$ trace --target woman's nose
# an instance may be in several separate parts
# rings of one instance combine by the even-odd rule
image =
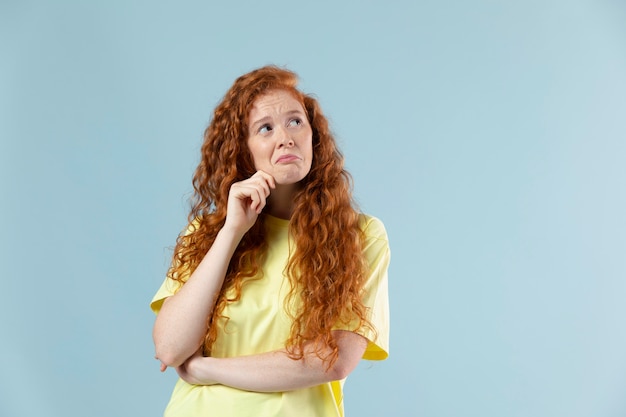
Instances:
[[[281,147],[285,146],[290,147],[294,145],[294,142],[289,131],[284,127],[279,129],[276,133],[278,134],[278,146]]]

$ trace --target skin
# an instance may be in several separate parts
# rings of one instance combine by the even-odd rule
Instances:
[[[229,262],[242,237],[254,224],[262,211],[287,220],[293,211],[293,196],[298,188],[298,184],[310,171],[313,158],[312,143],[312,129],[301,104],[288,91],[271,91],[258,98],[251,109],[248,122],[250,134],[247,143],[258,171],[248,179],[233,184],[229,192],[226,221],[208,252],[186,283],[176,294],[166,299],[156,319],[153,331],[157,359],[161,362],[161,371],[173,366],[182,379],[189,383],[201,385],[221,384],[244,390],[263,392],[276,392],[304,388],[344,378],[357,366],[367,346],[367,340],[358,334],[347,331],[333,331],[339,350],[339,358],[331,368],[320,359],[311,346],[305,346],[305,356],[300,360],[291,359],[285,349],[253,355],[229,358],[203,357],[200,353],[207,318],[212,314],[216,296],[221,288]]]
[[[312,143],[312,129],[306,115],[305,110],[299,101],[289,92],[279,90],[267,94],[258,98],[251,109],[249,117],[249,130],[250,134],[247,140],[247,144],[252,156],[256,169],[272,176],[276,185],[269,199],[267,210],[271,214],[277,217],[288,219],[291,215],[292,199],[300,181],[310,172],[313,158]]]

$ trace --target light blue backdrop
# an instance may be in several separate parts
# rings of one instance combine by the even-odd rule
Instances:
[[[623,1],[332,1],[194,1],[172,2],[126,1],[5,1],[0,2],[1,271],[0,416],[160,416],[173,386],[175,373],[159,374],[151,340],[152,315],[147,304],[164,276],[174,239],[184,225],[192,172],[197,162],[202,133],[217,102],[238,75],[271,62],[299,72],[304,90],[318,95],[346,154],[361,207],[385,221],[391,241],[392,350],[388,362],[361,365],[346,383],[348,416],[505,417],[616,417],[626,415],[626,26],[626,7]]]

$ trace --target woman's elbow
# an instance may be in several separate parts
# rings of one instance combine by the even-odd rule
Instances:
[[[329,371],[331,379],[336,381],[345,379],[352,373],[359,361],[347,360],[343,360],[340,358],[330,367]]]
[[[155,331],[153,334],[153,340],[155,348],[155,357],[164,365],[168,367],[177,367],[183,364],[187,358],[191,355],[184,351],[180,348],[168,341],[168,339],[158,335]]]
[[[183,364],[187,358],[179,353],[178,354],[174,351],[172,349],[160,346],[155,343],[156,358],[165,366],[174,368],[179,366]]]
[[[355,333],[342,331],[338,331],[335,333],[339,347],[339,355],[336,361],[332,365],[329,370],[334,380],[342,380],[352,373],[360,361],[366,349],[367,344],[367,340],[363,337]]]

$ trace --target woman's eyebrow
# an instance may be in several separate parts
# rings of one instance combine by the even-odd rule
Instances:
[[[299,109],[292,109],[294,110],[289,110],[284,113],[284,115],[289,116],[297,115],[302,116],[306,116],[305,112],[303,110]]]
[[[250,125],[250,127],[253,128],[258,125],[261,124],[263,124],[271,120],[271,117],[269,116],[265,116],[253,121]]]
[[[263,124],[272,120],[272,116],[264,116],[260,118],[255,120],[250,123],[250,128],[253,129],[258,125]],[[287,110],[287,111],[283,113],[283,115],[288,116],[298,115],[299,116],[306,116],[305,112],[301,109],[300,109],[294,108],[296,109]]]

